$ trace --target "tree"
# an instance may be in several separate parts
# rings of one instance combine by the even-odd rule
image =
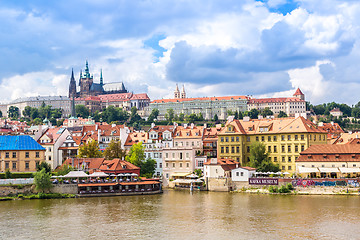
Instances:
[[[147,121],[150,123],[154,122],[155,119],[156,121],[159,114],[159,110],[157,109],[152,109],[152,111],[149,116]]]
[[[216,123],[218,120],[218,116],[219,115],[215,114],[213,119]]]
[[[51,171],[51,165],[43,161],[44,162],[42,162],[36,166],[36,169],[38,172],[42,170],[42,169],[46,169],[45,170],[46,173],[50,173]]]
[[[10,179],[12,176],[12,172],[11,174],[10,169],[6,169],[5,173],[5,177],[6,179]]]
[[[40,171],[41,172],[36,172],[34,175],[34,181],[36,188],[36,190],[43,192],[47,191],[48,190],[52,187],[51,178],[51,174],[47,172],[46,172],[45,168]]]
[[[352,109],[351,116],[355,117],[356,118],[360,118],[360,108],[355,107],[355,108]]]
[[[241,111],[238,111],[238,119],[243,119],[243,115]]]
[[[171,107],[170,109],[167,109],[167,111],[165,115],[165,119],[169,122],[167,123],[172,123],[172,122],[174,118],[174,111]]]
[[[131,108],[131,110],[129,122],[132,125],[138,123],[142,120],[142,119],[137,112],[137,108],[135,106]]]
[[[269,116],[270,116],[274,115],[272,111],[271,112],[270,108],[267,107],[261,112],[264,117]]]
[[[14,106],[10,106],[8,112],[9,119],[10,118],[15,119],[19,118],[19,108]]]
[[[198,119],[197,115],[193,113],[191,114],[186,116],[186,120],[191,123],[195,123]]]
[[[109,145],[105,150],[103,154],[105,158],[110,160],[113,159],[117,158],[122,159],[126,156],[126,152],[125,150],[121,148],[121,142],[119,141],[111,140],[110,144]]]
[[[253,142],[250,147],[250,160],[249,165],[252,167],[257,168],[258,171],[263,172],[268,172],[268,171],[272,172],[276,172],[280,171],[280,170],[279,166],[274,164],[270,161],[268,157],[268,153],[266,152],[266,148],[265,144],[258,142]]]
[[[156,167],[156,161],[154,159],[148,158],[145,161],[141,162],[140,169],[140,175],[146,177],[146,178],[150,178],[154,175]]]
[[[90,116],[90,112],[88,108],[84,105],[76,105],[75,108],[76,113],[77,117],[79,117],[86,118]]]
[[[248,113],[250,118],[253,119],[257,119],[259,114],[259,111],[256,109],[255,108],[251,109]]]
[[[26,106],[23,111],[23,116],[28,117],[30,118],[31,116],[32,107],[28,106]]]
[[[79,147],[79,152],[78,157],[81,158],[97,158],[102,156],[102,153],[100,152],[98,142],[94,140],[92,140],[87,143]]]
[[[284,111],[280,111],[278,115],[279,118],[284,118],[289,117],[287,115]]]
[[[143,144],[142,146],[142,142],[138,142],[140,143],[134,144],[132,146],[128,154],[125,158],[125,160],[139,167],[141,167],[142,162],[144,161],[146,157],[145,154],[144,150],[145,148]]]
[[[62,166],[56,170],[56,175],[58,176],[62,176],[67,174],[71,171],[75,169],[72,166],[68,165],[64,165]]]
[[[202,177],[202,170],[200,169],[195,169],[194,171],[194,175],[195,173],[198,177]]]

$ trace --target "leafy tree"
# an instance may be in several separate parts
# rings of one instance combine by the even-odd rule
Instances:
[[[179,122],[180,121],[184,121],[185,117],[185,114],[184,113],[180,113],[178,117]]]
[[[106,159],[116,159],[114,158],[124,159],[125,155],[126,157],[126,152],[125,150],[121,148],[121,142],[119,141],[111,140],[110,144],[109,145],[105,150],[103,154]]]
[[[131,108],[131,110],[129,122],[132,125],[136,123],[137,125],[142,119],[137,112],[137,108],[135,106]]]
[[[159,114],[159,110],[157,109],[152,109],[152,111],[149,116],[147,121],[150,123],[154,122],[154,120],[156,120]]]
[[[156,161],[154,159],[148,158],[145,161],[141,162],[140,167],[140,175],[146,177],[146,178],[150,178],[154,175],[156,167]]]
[[[9,119],[10,118],[15,119],[19,118],[19,108],[15,106],[10,106],[8,112]]]
[[[102,156],[102,153],[100,152],[98,142],[94,140],[92,140],[87,143],[79,147],[79,151],[78,156],[80,158],[97,158]]]
[[[100,122],[101,116],[101,115],[97,109],[94,114],[92,116],[95,122]]]
[[[204,121],[204,119],[202,113],[200,112],[197,116],[197,121]]]
[[[213,119],[216,123],[218,120],[218,116],[219,115],[215,114]]]
[[[43,192],[47,191],[48,190],[52,187],[51,179],[51,175],[48,171],[47,173],[45,168],[43,168],[40,172],[36,172],[34,175],[34,181],[36,188],[36,190]]]
[[[288,117],[286,113],[284,111],[280,111],[278,115],[279,118],[283,118]]]
[[[169,122],[167,123],[172,123],[174,119],[174,110],[171,108],[166,110],[168,111],[165,113],[165,119]]]
[[[57,176],[62,176],[67,174],[71,171],[75,169],[72,166],[68,165],[64,165],[62,166],[55,171]]]
[[[258,171],[262,172],[266,172],[270,171],[272,172],[276,172],[280,171],[280,170],[279,166],[272,163],[269,159],[266,150],[265,144],[258,142],[253,142],[250,147],[250,160],[249,165],[252,167],[257,168]]]
[[[90,112],[88,108],[84,105],[76,105],[75,108],[76,113],[77,117],[79,117],[86,118],[90,116]]]
[[[271,112],[270,108],[266,107],[264,110],[263,109],[261,113],[265,118],[266,116],[270,116],[274,115],[272,111]]]
[[[352,109],[351,116],[352,116],[356,118],[360,118],[360,108],[355,107]]]
[[[238,111],[235,111],[234,114],[234,119],[238,119],[239,116]]]
[[[39,117],[39,115],[40,117],[39,112],[37,108],[31,108],[30,117],[33,121],[34,120],[38,118],[41,120]]]
[[[34,125],[42,125],[42,120],[39,118],[35,118],[32,123]]]
[[[132,146],[128,154],[125,158],[125,160],[139,167],[141,167],[142,162],[146,159],[145,152],[144,153],[145,148],[143,144],[142,146],[142,142],[138,142],[140,143],[134,144]]]
[[[186,120],[191,123],[195,123],[198,119],[197,115],[193,113],[191,114],[186,116]]]
[[[28,106],[26,106],[23,111],[23,116],[27,117],[31,117],[31,113],[32,107]]]
[[[202,170],[200,169],[196,169],[194,170],[194,174],[195,174],[199,177],[203,176],[202,175]]]
[[[252,119],[257,119],[259,114],[259,111],[256,109],[255,108],[251,109],[248,113],[249,115],[248,116]]]
[[[126,122],[129,118],[129,114],[125,111],[119,108],[117,108],[111,105],[104,109],[100,116],[102,119],[104,121],[108,123],[115,122],[113,121],[118,121],[121,123],[122,123]]]
[[[56,121],[56,126],[58,127],[63,125],[64,119],[60,119]]]
[[[243,115],[241,111],[238,111],[238,119],[243,119]]]
[[[44,170],[48,173],[52,172],[51,171],[51,165],[43,161],[44,162],[42,162],[36,166],[36,170],[39,171],[43,170],[41,169],[46,169]]]

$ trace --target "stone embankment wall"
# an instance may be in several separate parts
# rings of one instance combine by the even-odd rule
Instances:
[[[35,186],[33,185],[25,185],[20,188],[16,185],[14,186],[0,186],[0,196],[8,196],[9,194],[13,195],[22,194],[30,194],[35,192]]]
[[[76,194],[78,193],[78,189],[77,184],[53,184],[53,187],[50,191],[53,193],[70,194]]]
[[[225,178],[207,178],[207,189],[210,191],[218,191],[222,192],[231,191],[232,189],[232,183],[231,179]]]

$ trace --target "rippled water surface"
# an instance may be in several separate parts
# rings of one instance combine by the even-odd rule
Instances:
[[[168,190],[161,195],[145,196],[111,197],[50,200],[32,200],[0,202],[0,239],[7,239],[360,239],[360,198],[355,196],[289,196],[203,192],[196,192],[192,194],[186,191],[174,191]]]

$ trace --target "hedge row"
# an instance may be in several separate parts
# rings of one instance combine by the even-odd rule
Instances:
[[[29,172],[11,172],[11,178],[31,178],[33,177],[33,173]],[[0,173],[0,179],[6,179],[5,174],[6,173]]]

